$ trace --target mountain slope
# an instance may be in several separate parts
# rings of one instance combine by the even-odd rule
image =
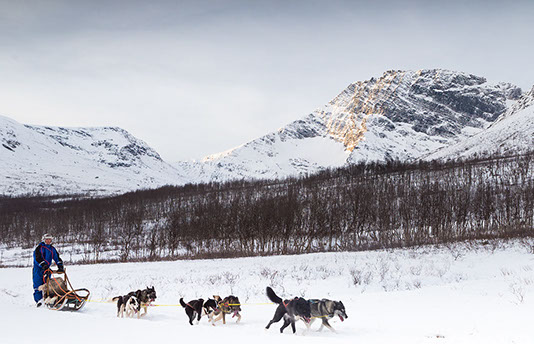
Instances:
[[[526,152],[534,149],[534,86],[531,91],[522,96],[512,107],[485,130],[457,144],[441,149],[425,158],[428,160],[436,159],[459,158],[467,158],[475,156],[484,156],[496,153],[506,154]]]
[[[0,194],[10,195],[31,194],[113,194],[144,188],[154,188],[164,185],[247,179],[269,179],[313,173],[328,167],[339,167],[351,163],[394,160],[414,160],[426,157],[451,157],[478,151],[478,146],[493,147],[509,150],[516,146],[532,145],[532,90],[508,111],[508,105],[522,96],[518,87],[505,83],[491,84],[481,77],[465,73],[434,69],[415,71],[387,71],[380,77],[352,84],[326,105],[276,131],[228,151],[206,157],[201,161],[176,163],[174,167],[163,161],[153,149],[120,128],[69,128],[23,125],[0,115]],[[474,135],[470,142],[459,143]]]
[[[419,71],[387,71],[380,77],[350,85],[329,103],[301,119],[293,122],[277,131],[226,152],[209,156],[196,163],[180,163],[176,165],[189,179],[199,182],[246,178],[281,178],[292,175],[312,173],[327,167],[335,167],[358,162],[417,159],[442,147],[454,144],[484,129],[507,110],[507,102],[519,98],[522,92],[519,88],[507,83],[491,84],[483,78],[468,74],[443,70],[423,70]]]
[[[123,129],[111,127],[97,128],[70,128],[23,125],[6,117],[0,116],[0,194],[17,195],[29,193],[36,194],[100,194],[121,193],[142,188],[151,188],[169,184],[182,184],[186,181],[173,167],[163,161],[158,154],[144,142],[135,138]]]

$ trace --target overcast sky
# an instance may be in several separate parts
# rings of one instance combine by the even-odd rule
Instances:
[[[508,81],[528,90],[534,83],[534,1],[331,1],[81,1],[16,1],[0,0],[0,113],[22,123],[61,126],[120,126],[154,147],[168,162],[201,157],[229,149],[275,130],[307,114],[332,99],[350,83],[380,75],[390,69],[442,68],[467,72],[486,77],[492,81]]]

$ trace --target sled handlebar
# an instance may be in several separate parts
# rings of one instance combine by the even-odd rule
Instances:
[[[56,274],[66,274],[65,270],[61,271],[57,270],[52,270],[51,268],[47,268],[49,269],[45,270],[45,272],[48,272]]]

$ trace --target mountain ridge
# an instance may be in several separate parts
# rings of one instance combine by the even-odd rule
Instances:
[[[277,130],[226,151],[206,156],[202,160],[168,164],[147,144],[119,127],[71,128],[47,126],[23,125],[7,117],[0,116],[0,156],[1,166],[0,194],[14,195],[27,193],[50,194],[66,193],[85,194],[114,194],[143,188],[240,179],[273,179],[315,173],[326,168],[333,168],[355,163],[395,160],[414,161],[421,159],[445,159],[452,156],[463,156],[452,149],[489,130],[489,138],[493,131],[506,132],[503,127],[510,126],[510,135],[523,128],[513,121],[528,122],[534,99],[534,88],[523,95],[520,88],[509,83],[490,83],[485,78],[466,73],[437,69],[414,71],[388,70],[378,77],[350,84],[325,105]],[[516,142],[521,145],[529,144],[528,136]],[[490,149],[494,141],[484,144]]]
[[[49,126],[23,125],[5,116],[0,116],[0,134],[2,146],[0,150],[0,160],[2,164],[0,171],[3,181],[0,185],[0,194],[55,194],[59,193],[78,194],[99,194],[120,193],[141,188],[158,187],[174,182],[181,185],[187,181],[171,166],[162,160],[158,153],[141,140],[136,138],[125,130],[117,127],[70,128]]]
[[[347,163],[417,159],[442,147],[453,144],[483,130],[507,110],[507,102],[521,97],[521,89],[508,83],[490,83],[484,78],[465,73],[436,69],[415,71],[386,71],[381,77],[352,83],[325,105],[279,129],[221,154],[214,154],[190,165],[179,163],[175,165],[191,178],[199,177],[195,182],[219,181],[231,178],[282,178],[292,175],[313,173],[327,167],[340,167]],[[313,153],[322,146],[321,154],[326,154],[329,158]],[[304,142],[309,143],[305,148]]]

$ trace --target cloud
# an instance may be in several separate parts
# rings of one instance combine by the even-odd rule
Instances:
[[[167,160],[195,158],[225,150],[276,129],[309,113],[335,96],[351,82],[377,76],[389,69],[445,68],[478,74],[493,80],[510,81],[528,89],[534,82],[534,71],[530,66],[534,54],[530,41],[534,31],[529,14],[534,6],[527,2],[429,2],[287,1],[261,2],[239,1],[80,2],[64,1],[6,2],[0,6],[0,72],[1,113],[24,123],[75,126],[119,125],[152,145]]]

